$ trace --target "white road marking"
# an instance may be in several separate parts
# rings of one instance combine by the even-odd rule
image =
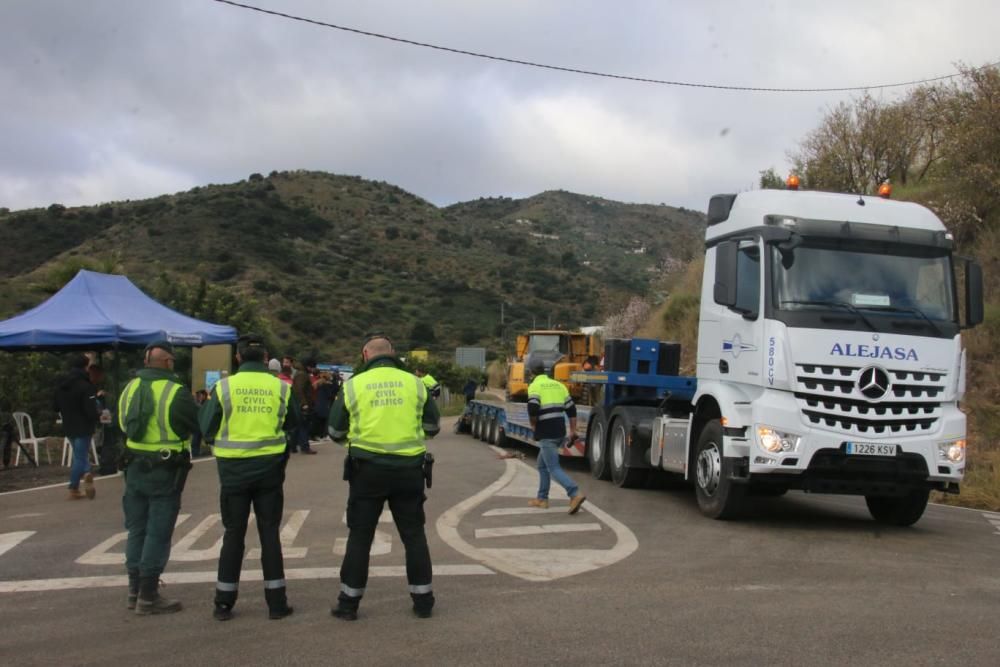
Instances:
[[[7,519],[16,519],[23,518],[40,517],[45,515],[44,513],[32,512],[27,513],[19,514],[8,516]]]
[[[8,533],[0,534],[0,555],[1,555],[12,549],[25,540],[33,535],[38,531],[18,531]]]
[[[481,516],[504,516],[515,515],[538,514],[545,514],[549,513],[556,514],[566,514],[568,510],[568,504],[560,507],[539,508],[529,507],[497,508],[484,512]],[[578,510],[581,511],[586,511],[586,504]]]
[[[298,510],[291,513],[280,533],[280,539],[282,550],[283,559],[295,559],[304,558],[307,553],[307,547],[293,547],[294,542],[298,534],[310,511],[311,510]],[[260,559],[261,555],[261,550],[258,546],[249,550],[245,559]]]
[[[483,538],[503,537],[559,533],[601,531],[601,525],[597,523],[567,523],[565,524],[553,524],[518,526],[479,529],[475,529],[475,538]]]
[[[56,488],[67,488],[68,482],[59,483],[23,489],[4,492],[0,492],[0,496],[17,494]],[[105,480],[118,478],[122,476],[122,472],[117,472],[110,475],[95,476],[94,481],[97,482]],[[191,460],[193,464],[203,463],[203,462],[215,460],[215,456],[210,456]]]
[[[0,581],[0,593],[35,592],[76,589],[123,587],[127,586],[127,575],[115,575],[113,576],[100,576],[10,581]],[[214,583],[217,579],[217,572],[213,570],[204,572],[189,572],[163,573],[160,578],[167,584],[193,584]],[[433,576],[459,576],[492,575],[496,573],[484,566],[473,564],[459,564],[455,565],[433,565]],[[339,579],[339,568],[301,568],[285,570],[285,578],[292,580]],[[369,570],[369,577],[406,577],[406,566],[372,566]],[[263,581],[262,570],[244,570],[241,574],[241,581]]]
[[[392,545],[392,538],[391,534],[381,530],[376,529],[370,553],[370,555],[383,555],[391,553]],[[342,556],[346,554],[347,537],[335,538],[333,550],[334,555]],[[381,524],[393,522],[391,514],[388,510],[383,510],[378,522]],[[347,525],[346,510],[342,517],[342,522]]]
[[[122,542],[126,541],[128,532],[121,532],[115,534],[102,542],[78,558],[75,562],[79,564],[94,565],[120,565],[125,563],[125,556],[124,552],[110,552],[110,549]],[[175,528],[192,516],[189,514],[179,514],[175,523]]]
[[[213,545],[206,549],[192,549],[191,547],[215,525],[220,522],[221,516],[218,512],[209,515],[197,526],[174,545],[170,555],[170,560],[186,562],[218,559],[221,549],[223,539],[221,533]],[[254,520],[252,513],[249,519],[251,524]]]
[[[995,534],[1000,535],[1000,515],[993,513],[983,512],[982,515],[997,531]]]
[[[548,581],[589,571],[621,561],[638,549],[638,540],[629,528],[589,501],[586,506],[591,515],[612,530],[617,541],[611,549],[527,549],[481,548],[472,545],[459,534],[458,526],[465,514],[492,497],[534,497],[537,489],[537,473],[526,464],[515,459],[504,459],[504,472],[497,481],[443,513],[436,522],[437,533],[447,544],[460,553],[489,567],[529,581]]]

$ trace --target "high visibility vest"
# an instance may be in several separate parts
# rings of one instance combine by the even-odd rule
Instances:
[[[371,369],[348,380],[343,389],[350,420],[348,437],[350,446],[378,454],[389,454],[409,457],[422,455],[426,450],[422,425],[423,410],[427,397],[427,390],[421,379],[407,372],[391,366],[384,366]]]
[[[551,419],[563,419],[566,402],[569,397],[569,392],[563,384],[545,375],[539,375],[533,380],[528,389],[528,401],[537,400],[540,408],[538,416],[539,421]]]
[[[286,441],[283,426],[288,409],[290,385],[265,372],[249,372],[245,371],[220,380],[214,390],[222,407],[222,416],[213,451],[217,458],[247,458],[280,454],[285,451]]]
[[[149,452],[158,452],[162,450],[181,451],[188,447],[189,443],[178,436],[170,426],[169,410],[176,393],[182,390],[182,385],[165,379],[148,381],[154,398],[155,410],[148,420],[145,431],[138,441],[126,437],[126,446],[133,450]],[[135,378],[126,386],[119,400],[119,420],[121,428],[125,431],[124,420],[130,404],[143,380]]]

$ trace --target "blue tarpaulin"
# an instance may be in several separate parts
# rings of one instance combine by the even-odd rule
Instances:
[[[199,346],[209,344],[234,343],[238,337],[235,328],[201,321],[176,312],[149,297],[124,276],[105,274],[82,270],[58,292],[37,307],[0,323],[0,350],[48,350],[77,347],[90,348],[121,346],[143,346],[155,340],[167,340],[179,346]]]

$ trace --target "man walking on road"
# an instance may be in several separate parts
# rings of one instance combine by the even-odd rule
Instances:
[[[140,615],[180,612],[182,603],[161,596],[158,591],[159,578],[169,558],[173,531],[187,474],[191,466],[189,444],[190,435],[197,429],[197,407],[190,392],[173,372],[174,352],[170,342],[158,341],[145,348],[145,368],[125,387],[119,400],[119,426],[126,435],[126,447],[122,462],[125,478],[123,506],[127,531],[126,566],[129,580],[128,607]]]
[[[251,505],[255,514],[260,542],[265,596],[271,620],[281,619],[293,613],[293,608],[288,605],[279,530],[283,512],[283,485],[288,457],[285,429],[295,428],[298,416],[297,405],[290,399],[291,387],[269,373],[267,352],[262,338],[253,334],[241,338],[237,345],[238,372],[216,383],[209,404],[202,413],[203,429],[207,439],[213,440],[220,482],[220,510],[225,531],[219,561],[213,617],[220,622],[231,619],[237,598]]]
[[[395,356],[391,341],[383,333],[368,336],[362,351],[364,365],[345,384],[329,415],[329,433],[336,442],[349,441],[343,476],[350,484],[347,514],[349,536],[340,574],[341,585],[336,607],[331,610],[333,616],[346,620],[356,620],[360,602],[367,585],[370,550],[379,518],[387,501],[405,549],[406,571],[414,613],[421,618],[430,618],[435,601],[431,586],[432,566],[425,533],[424,486],[430,487],[433,459],[426,451],[424,437],[433,437],[440,431],[439,414],[435,402],[429,399],[423,381],[405,370],[401,361]]]
[[[64,433],[72,448],[72,462],[69,485],[69,500],[85,498],[94,499],[96,493],[90,466],[90,450],[93,434],[99,423],[99,415],[97,407],[96,389],[90,380],[86,369],[89,364],[89,358],[82,353],[72,353],[68,358],[68,372],[60,381],[55,392],[54,405],[57,412],[61,415]],[[84,492],[79,489],[82,480],[84,487]]]
[[[529,361],[529,370],[534,377],[529,387],[527,408],[531,425],[534,431],[534,439],[540,443],[537,463],[540,479],[537,497],[528,502],[531,506],[544,509],[549,507],[548,498],[551,478],[564,487],[570,499],[569,514],[577,514],[585,498],[574,481],[561,469],[559,461],[559,449],[566,437],[565,415],[570,421],[571,440],[576,438],[576,407],[565,386],[547,375],[543,360],[535,358]]]

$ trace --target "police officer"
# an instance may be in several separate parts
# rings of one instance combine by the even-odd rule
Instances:
[[[537,356],[528,358],[528,370],[534,376],[528,390],[527,408],[534,438],[539,444],[537,463],[539,474],[539,488],[536,497],[528,502],[530,506],[542,509],[548,508],[550,484],[552,479],[564,487],[570,499],[569,514],[576,514],[585,500],[585,495],[581,493],[577,484],[561,469],[559,461],[559,450],[566,438],[566,416],[570,421],[571,440],[576,438],[577,413],[575,405],[565,385],[547,375],[554,363],[547,367],[543,359]]]
[[[416,376],[420,378],[425,386],[430,397],[436,399],[440,397],[441,388],[439,383],[431,374],[426,372],[423,368],[417,368],[415,371]]]
[[[391,341],[383,334],[373,334],[366,339],[362,352],[364,364],[344,385],[331,411],[328,424],[331,437],[336,441],[348,443],[344,474],[350,485],[347,513],[349,536],[340,574],[341,584],[337,604],[331,611],[333,616],[346,620],[356,620],[360,601],[365,592],[368,577],[369,553],[378,521],[387,500],[405,549],[407,578],[414,612],[420,618],[430,618],[434,601],[431,584],[432,566],[424,529],[425,476],[429,487],[432,458],[426,452],[424,437],[434,437],[439,431],[439,415],[435,402],[428,399],[426,387],[420,379],[404,370],[401,361],[395,357]]]
[[[214,387],[210,401],[200,417],[207,440],[213,440],[220,482],[220,507],[224,533],[218,568],[213,617],[220,621],[230,620],[237,597],[251,505],[254,511],[260,540],[265,596],[270,619],[282,619],[294,611],[287,601],[282,552],[279,533],[283,510],[283,485],[288,455],[285,430],[296,427],[298,413],[294,401],[290,401],[291,386],[269,373],[267,351],[262,337],[252,334],[241,337],[237,346],[238,372],[219,381]]]
[[[170,613],[181,611],[181,602],[163,597],[158,591],[159,578],[169,558],[171,540],[190,461],[189,438],[197,428],[197,407],[190,392],[173,372],[174,350],[170,342],[158,341],[146,346],[144,360],[145,367],[124,389],[119,400],[119,426],[126,434],[126,446],[122,462],[125,478],[123,506],[127,531],[126,566],[129,582],[127,606],[139,615]]]

